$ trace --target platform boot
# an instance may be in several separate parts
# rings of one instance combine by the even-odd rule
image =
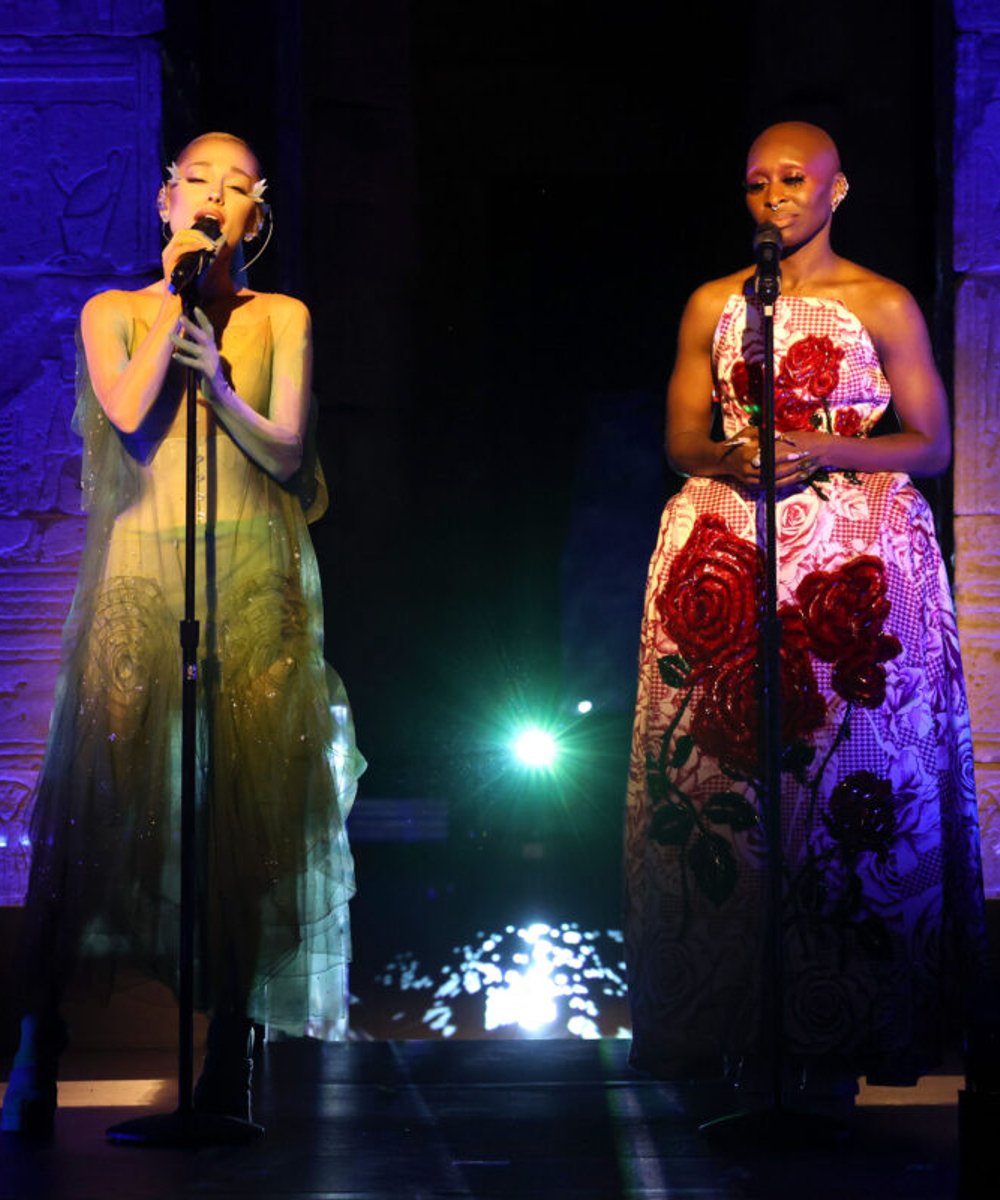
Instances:
[[[216,1015],[210,1020],[206,1042],[206,1053],[202,1069],[193,1093],[193,1108],[197,1111],[233,1117],[246,1122],[252,1122],[252,1093],[253,1053],[255,1033],[253,1024],[249,1018],[230,1015]]]
[[[57,1016],[45,1017],[35,1014],[27,1014],[21,1020],[20,1042],[12,1066],[0,1117],[0,1127],[4,1131],[35,1138],[45,1138],[52,1134],[57,1103],[57,1081],[59,1057],[67,1044],[66,1024]]]

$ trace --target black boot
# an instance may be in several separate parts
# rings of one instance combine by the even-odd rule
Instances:
[[[212,1017],[207,1033],[206,1054],[201,1073],[193,1091],[193,1108],[198,1111],[234,1117],[247,1122],[252,1121],[251,1089],[253,1066],[254,1026],[248,1018],[227,1015]]]
[[[48,1137],[52,1134],[57,1100],[58,1060],[67,1043],[66,1026],[59,1017],[28,1014],[22,1018],[20,1041],[13,1063],[4,1099],[0,1127],[5,1131],[38,1138]]]

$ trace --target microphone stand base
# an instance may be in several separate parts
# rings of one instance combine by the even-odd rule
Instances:
[[[848,1140],[852,1132],[850,1124],[832,1116],[777,1105],[764,1108],[740,1110],[705,1122],[698,1127],[700,1132],[720,1147],[735,1150],[766,1150],[837,1146]]]
[[[194,1147],[214,1145],[241,1145],[258,1139],[266,1133],[264,1127],[253,1122],[234,1117],[188,1109],[179,1109],[172,1113],[151,1115],[122,1122],[107,1129],[106,1140],[119,1145],[157,1147]]]

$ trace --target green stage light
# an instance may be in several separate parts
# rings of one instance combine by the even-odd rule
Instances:
[[[511,747],[515,756],[522,765],[535,769],[552,769],[558,754],[558,744],[554,736],[538,726],[529,726],[521,731],[514,739]]]

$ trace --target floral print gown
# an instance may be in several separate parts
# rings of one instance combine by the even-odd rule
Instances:
[[[306,521],[320,512],[326,496],[314,459],[287,487],[267,476],[199,405],[195,508],[198,651],[197,776],[200,920],[197,942],[198,1005],[209,1009],[235,995],[249,995],[250,1015],[280,1031],[336,1038],[346,1033],[346,965],[350,950],[348,909],[355,882],[345,823],[364,762],[355,748],[350,710],[342,683],[322,657],[323,614],[319,575]],[[81,353],[75,425],[84,441],[83,491],[89,519],[78,584],[63,636],[63,657],[46,753],[31,824],[33,854],[18,970],[27,1005],[43,1004],[45,989],[65,984],[82,960],[108,982],[112,964],[124,962],[174,985],[178,955],[181,662],[179,623],[184,611],[185,466],[186,448],[182,373],[174,367],[141,435],[122,436],[109,424],[91,387]],[[273,339],[267,316],[256,322],[227,326],[220,345],[239,394],[260,412],[268,410]],[[136,319],[130,345],[139,345],[147,328]]]
[[[780,688],[784,1053],[802,1061],[835,1060],[853,1073],[905,1084],[938,1059],[954,992],[982,950],[984,923],[970,730],[952,601],[928,506],[904,473],[822,472],[778,493]],[[626,823],[626,942],[635,1066],[667,1076],[719,1063],[766,1058],[768,879],[758,760],[758,626],[763,580],[763,499],[730,478],[690,478],[665,508],[647,582]],[[866,437],[891,400],[872,339],[856,316],[839,301],[782,295],[775,311],[775,421],[778,431],[815,428],[847,437]],[[762,383],[763,331],[758,302],[734,294],[720,317],[713,344],[715,392],[727,438],[756,418]]]

